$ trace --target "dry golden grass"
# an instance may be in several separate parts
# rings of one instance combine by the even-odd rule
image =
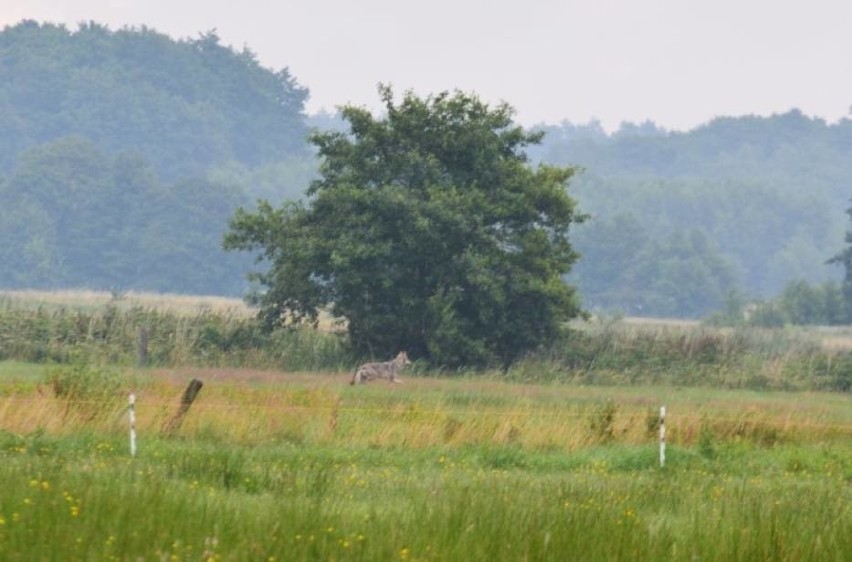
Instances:
[[[124,310],[136,307],[187,316],[207,314],[239,318],[249,318],[257,315],[257,308],[248,305],[243,299],[229,297],[141,292],[130,291],[118,294],[102,291],[79,289],[49,291],[29,290],[0,290],[0,300],[6,299],[21,306],[33,307],[44,306],[90,309],[112,305]],[[345,325],[327,313],[321,311],[319,319],[319,329],[330,332],[345,329]]]
[[[703,325],[700,320],[669,318],[637,317],[624,317],[614,321],[614,326],[618,326],[622,331],[654,334],[658,333],[702,331],[724,334],[731,334],[734,329],[729,327],[715,328]],[[825,350],[843,352],[852,350],[852,327],[844,326],[799,326],[790,328],[803,340],[811,340],[819,344]],[[607,319],[594,318],[588,323],[578,323],[578,327],[600,327],[607,324]],[[771,332],[769,328],[752,328],[753,330]]]
[[[852,328],[843,326],[845,327],[822,327],[813,329],[821,341],[824,348],[837,351],[845,351],[852,350]]]
[[[701,326],[701,322],[697,320],[670,318],[638,317],[626,317],[622,319],[623,324],[634,326],[657,327],[684,328],[696,328]]]
[[[27,305],[50,305],[70,307],[93,308],[111,304],[124,308],[139,307],[188,315],[207,313],[248,317],[255,314],[256,310],[249,306],[241,299],[216,296],[207,296],[151,293],[130,291],[115,295],[108,291],[74,290],[39,291],[35,290],[0,290],[0,296]]]
[[[279,441],[348,446],[427,448],[479,445],[513,445],[524,449],[572,452],[595,443],[610,442],[634,445],[653,443],[657,434],[653,422],[662,402],[668,406],[668,441],[673,444],[694,445],[709,430],[717,439],[746,441],[770,444],[781,441],[852,439],[852,400],[848,395],[811,393],[760,393],[687,389],[582,387],[511,384],[496,380],[446,379],[407,377],[404,385],[381,384],[348,386],[348,374],[296,374],[254,370],[193,369],[136,374],[137,424],[140,436],[161,435],[167,422],[178,409],[181,393],[190,379],[197,378],[206,383],[177,433],[189,438],[213,438],[228,442],[250,444]],[[127,395],[107,399],[70,401],[56,396],[49,387],[42,387],[0,396],[0,428],[23,435],[38,430],[62,435],[82,431],[126,432]],[[607,402],[614,405],[609,436],[593,429],[593,418],[602,416]]]

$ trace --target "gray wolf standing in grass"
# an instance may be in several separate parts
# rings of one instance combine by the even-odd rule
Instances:
[[[406,366],[411,364],[406,351],[401,351],[392,361],[382,362],[367,363],[360,366],[354,373],[350,384],[365,383],[375,379],[386,379],[390,382],[403,383],[398,377],[398,373]]]

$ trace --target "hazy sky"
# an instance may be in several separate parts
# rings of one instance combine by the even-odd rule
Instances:
[[[852,0],[432,0],[425,2],[387,0],[0,0],[0,26],[10,25],[24,19],[67,24],[73,30],[79,22],[93,20],[113,28],[144,25],[177,38],[192,38],[215,28],[223,42],[238,49],[248,46],[265,66],[276,69],[288,67],[300,84],[310,89],[309,113],[349,103],[378,108],[377,83],[389,83],[399,92],[410,89],[422,95],[455,88],[476,93],[488,101],[505,101],[517,109],[517,118],[522,124],[600,121],[610,131],[624,121],[652,120],[668,129],[688,129],[721,115],[767,115],[795,108],[832,122],[849,114],[852,103]]]

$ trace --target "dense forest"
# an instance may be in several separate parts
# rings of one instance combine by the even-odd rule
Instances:
[[[130,289],[234,295],[244,291],[247,258],[223,253],[221,243],[228,219],[240,204],[250,204],[258,198],[298,197],[317,166],[306,142],[308,127],[303,107],[308,94],[286,70],[272,71],[262,67],[250,51],[237,52],[222,45],[214,32],[203,33],[198,39],[177,41],[147,28],[114,31],[91,22],[72,31],[60,26],[23,22],[0,33],[0,237],[0,286],[41,288],[76,287],[119,290]]]
[[[845,213],[852,191],[852,119],[830,124],[795,110],[769,117],[720,118],[686,133],[660,131],[652,122],[638,126],[626,124],[609,136],[597,124],[548,126],[544,144],[533,154],[537,159],[558,164],[574,163],[585,168],[575,183],[575,194],[594,219],[576,230],[575,243],[584,256],[576,268],[574,280],[590,305],[637,314],[700,316],[717,309],[734,293],[747,300],[773,297],[792,281],[819,283],[842,278],[843,269],[825,263],[842,248],[847,219]]]
[[[224,46],[213,31],[180,41],[147,28],[110,29],[92,22],[74,28],[23,21],[0,31],[0,237],[0,288],[85,288],[238,295],[246,290],[250,256],[224,253],[221,241],[236,207],[302,197],[318,166],[307,137],[310,130],[340,127],[335,115],[306,115],[304,105],[310,91],[285,69],[265,69],[251,51]],[[852,119],[829,123],[792,111],[767,117],[721,117],[688,132],[666,132],[652,123],[628,124],[609,134],[596,123],[543,125],[544,141],[528,150],[530,161],[582,167],[569,189],[591,219],[573,229],[572,240],[582,256],[569,277],[589,310],[660,316],[700,317],[722,308],[732,297],[744,300],[772,298],[793,282],[821,283],[842,278],[842,268],[825,263],[843,248],[852,180]]]

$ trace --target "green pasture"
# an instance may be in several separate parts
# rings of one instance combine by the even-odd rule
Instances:
[[[0,560],[596,560],[850,560],[852,545],[852,399],[848,393],[767,392],[665,387],[616,387],[510,383],[496,378],[407,376],[404,385],[348,386],[345,373],[324,374],[206,370],[54,370],[6,362],[0,364]],[[174,413],[183,387],[192,376],[206,383],[178,431],[164,432],[163,421]],[[137,392],[138,455],[129,457],[126,393]],[[667,463],[659,466],[656,412],[667,404]],[[65,376],[88,377],[89,385],[57,395],[51,383]]]

